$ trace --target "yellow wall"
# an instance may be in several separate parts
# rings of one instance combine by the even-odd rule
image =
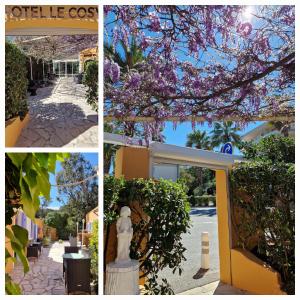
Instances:
[[[5,125],[5,146],[8,147],[13,147],[16,143],[22,131],[22,130],[27,124],[29,120],[29,115],[28,113],[22,121],[21,122],[20,117],[17,117],[7,121]]]
[[[98,47],[96,47],[92,48],[86,49],[80,52],[79,57],[79,72],[83,72],[84,70],[84,65],[86,61],[91,60],[97,60],[98,56]]]
[[[231,249],[232,271],[232,285],[240,289],[246,290],[251,292],[255,294],[272,295],[286,294],[280,290],[280,278],[279,274],[251,253],[245,250],[239,249]]]
[[[137,178],[149,178],[149,164],[150,154],[148,149],[144,148],[122,147],[116,152],[115,167],[115,176],[119,179],[122,175],[127,180]]]
[[[88,223],[92,223],[93,221],[98,220],[98,207],[97,207],[86,214],[86,224]]]
[[[13,6],[5,6],[6,12],[6,18],[5,29],[7,35],[16,33],[26,35],[26,31],[35,29],[42,34],[66,34],[69,29],[69,34],[92,33],[97,34],[98,28],[98,6],[72,6],[68,5],[60,6],[48,6],[46,5],[30,6],[27,12],[27,18],[23,8],[22,10],[22,14],[20,18],[14,17],[11,13]],[[80,17],[76,14],[76,10],[81,9],[80,13]],[[84,9],[88,10],[89,9],[91,13],[87,12],[84,16]],[[31,10],[33,8],[36,12],[33,14]],[[69,12],[71,8],[71,14],[71,18]],[[50,7],[52,10],[50,13]]]
[[[14,256],[14,252],[11,246],[10,240],[9,239],[5,237],[5,247],[12,256]],[[6,273],[10,274],[12,271],[14,267],[14,263],[11,261],[9,261],[5,266],[5,273]],[[12,225],[16,224],[15,223],[15,215],[12,219]],[[7,226],[7,228],[11,228],[11,226]]]
[[[43,234],[44,220],[42,219],[37,218],[36,217],[35,222],[38,227],[38,237],[39,239],[43,239]]]
[[[218,221],[218,232],[219,248],[220,270],[220,280],[225,283],[231,284],[231,272],[230,249],[230,222],[228,213],[230,208],[229,205],[228,186],[227,175],[225,170],[216,170],[216,201]]]

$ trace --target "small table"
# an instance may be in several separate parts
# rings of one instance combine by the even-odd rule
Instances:
[[[90,293],[90,263],[91,259],[90,256],[79,253],[64,253],[63,256],[63,272],[65,279],[65,285],[67,288],[68,293],[74,291],[82,291]]]
[[[63,274],[64,274],[67,267],[67,260],[74,259],[90,259],[90,257],[81,253],[67,253],[63,254]]]
[[[40,242],[33,242],[32,244],[33,246],[37,246],[39,250],[39,251],[41,255],[42,249],[42,243]]]

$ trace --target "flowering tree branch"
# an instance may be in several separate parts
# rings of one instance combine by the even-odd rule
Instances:
[[[132,66],[128,66],[125,73],[113,56],[106,56],[104,63],[104,100],[105,118],[110,119],[143,121],[148,120],[203,120],[207,121],[231,119],[244,123],[252,120],[268,118],[294,118],[295,32],[295,11],[293,6],[192,6],[104,6],[105,20],[106,43],[111,44],[115,52],[121,56],[119,44],[122,43],[130,51],[130,44],[133,38],[143,53],[144,60]]]

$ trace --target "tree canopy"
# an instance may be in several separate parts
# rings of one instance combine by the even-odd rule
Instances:
[[[104,6],[105,20],[105,37],[116,49],[121,51],[120,42],[129,50],[133,38],[138,48],[142,49],[144,59],[126,72],[121,72],[122,68],[112,56],[106,58],[104,62],[105,87],[104,91],[105,101],[105,114],[107,119],[116,119],[142,121],[177,120],[175,121],[195,120],[212,122],[214,120],[238,120],[242,125],[250,120],[286,117],[294,117],[295,35],[295,6],[216,6],[210,5],[162,6],[158,5],[144,6],[114,6]]]
[[[62,170],[56,173],[56,181],[58,185],[58,201],[60,201],[64,204],[61,210],[69,215],[68,224],[70,233],[74,233],[76,230],[76,223],[82,220],[88,212],[98,206],[98,187],[97,170],[89,161],[85,159],[83,155],[79,153],[72,153],[68,159],[61,163]],[[77,183],[82,181],[82,183],[74,185],[69,183]]]

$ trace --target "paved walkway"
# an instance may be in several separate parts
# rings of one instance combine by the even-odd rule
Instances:
[[[178,294],[181,295],[251,295],[250,293],[239,289],[237,289],[229,285],[219,282],[221,281],[216,281],[209,284],[180,293]]]
[[[42,248],[42,253],[38,259],[32,258],[29,259],[30,271],[24,275],[23,269],[23,265],[19,262],[16,263],[12,273],[12,277],[13,281],[19,284],[22,288],[23,294],[28,295],[50,295],[65,295],[65,289],[63,275],[63,260],[62,256],[64,252],[64,246],[69,246],[69,242],[65,242],[61,243],[56,242],[48,248]]]
[[[98,147],[98,116],[97,112],[93,111],[90,105],[86,103],[85,96],[86,88],[81,84],[76,84],[71,76],[63,78],[59,78],[56,83],[52,86],[37,89],[37,96],[29,96],[28,102],[29,106],[30,120],[28,126],[24,128],[18,141],[16,147]]]

